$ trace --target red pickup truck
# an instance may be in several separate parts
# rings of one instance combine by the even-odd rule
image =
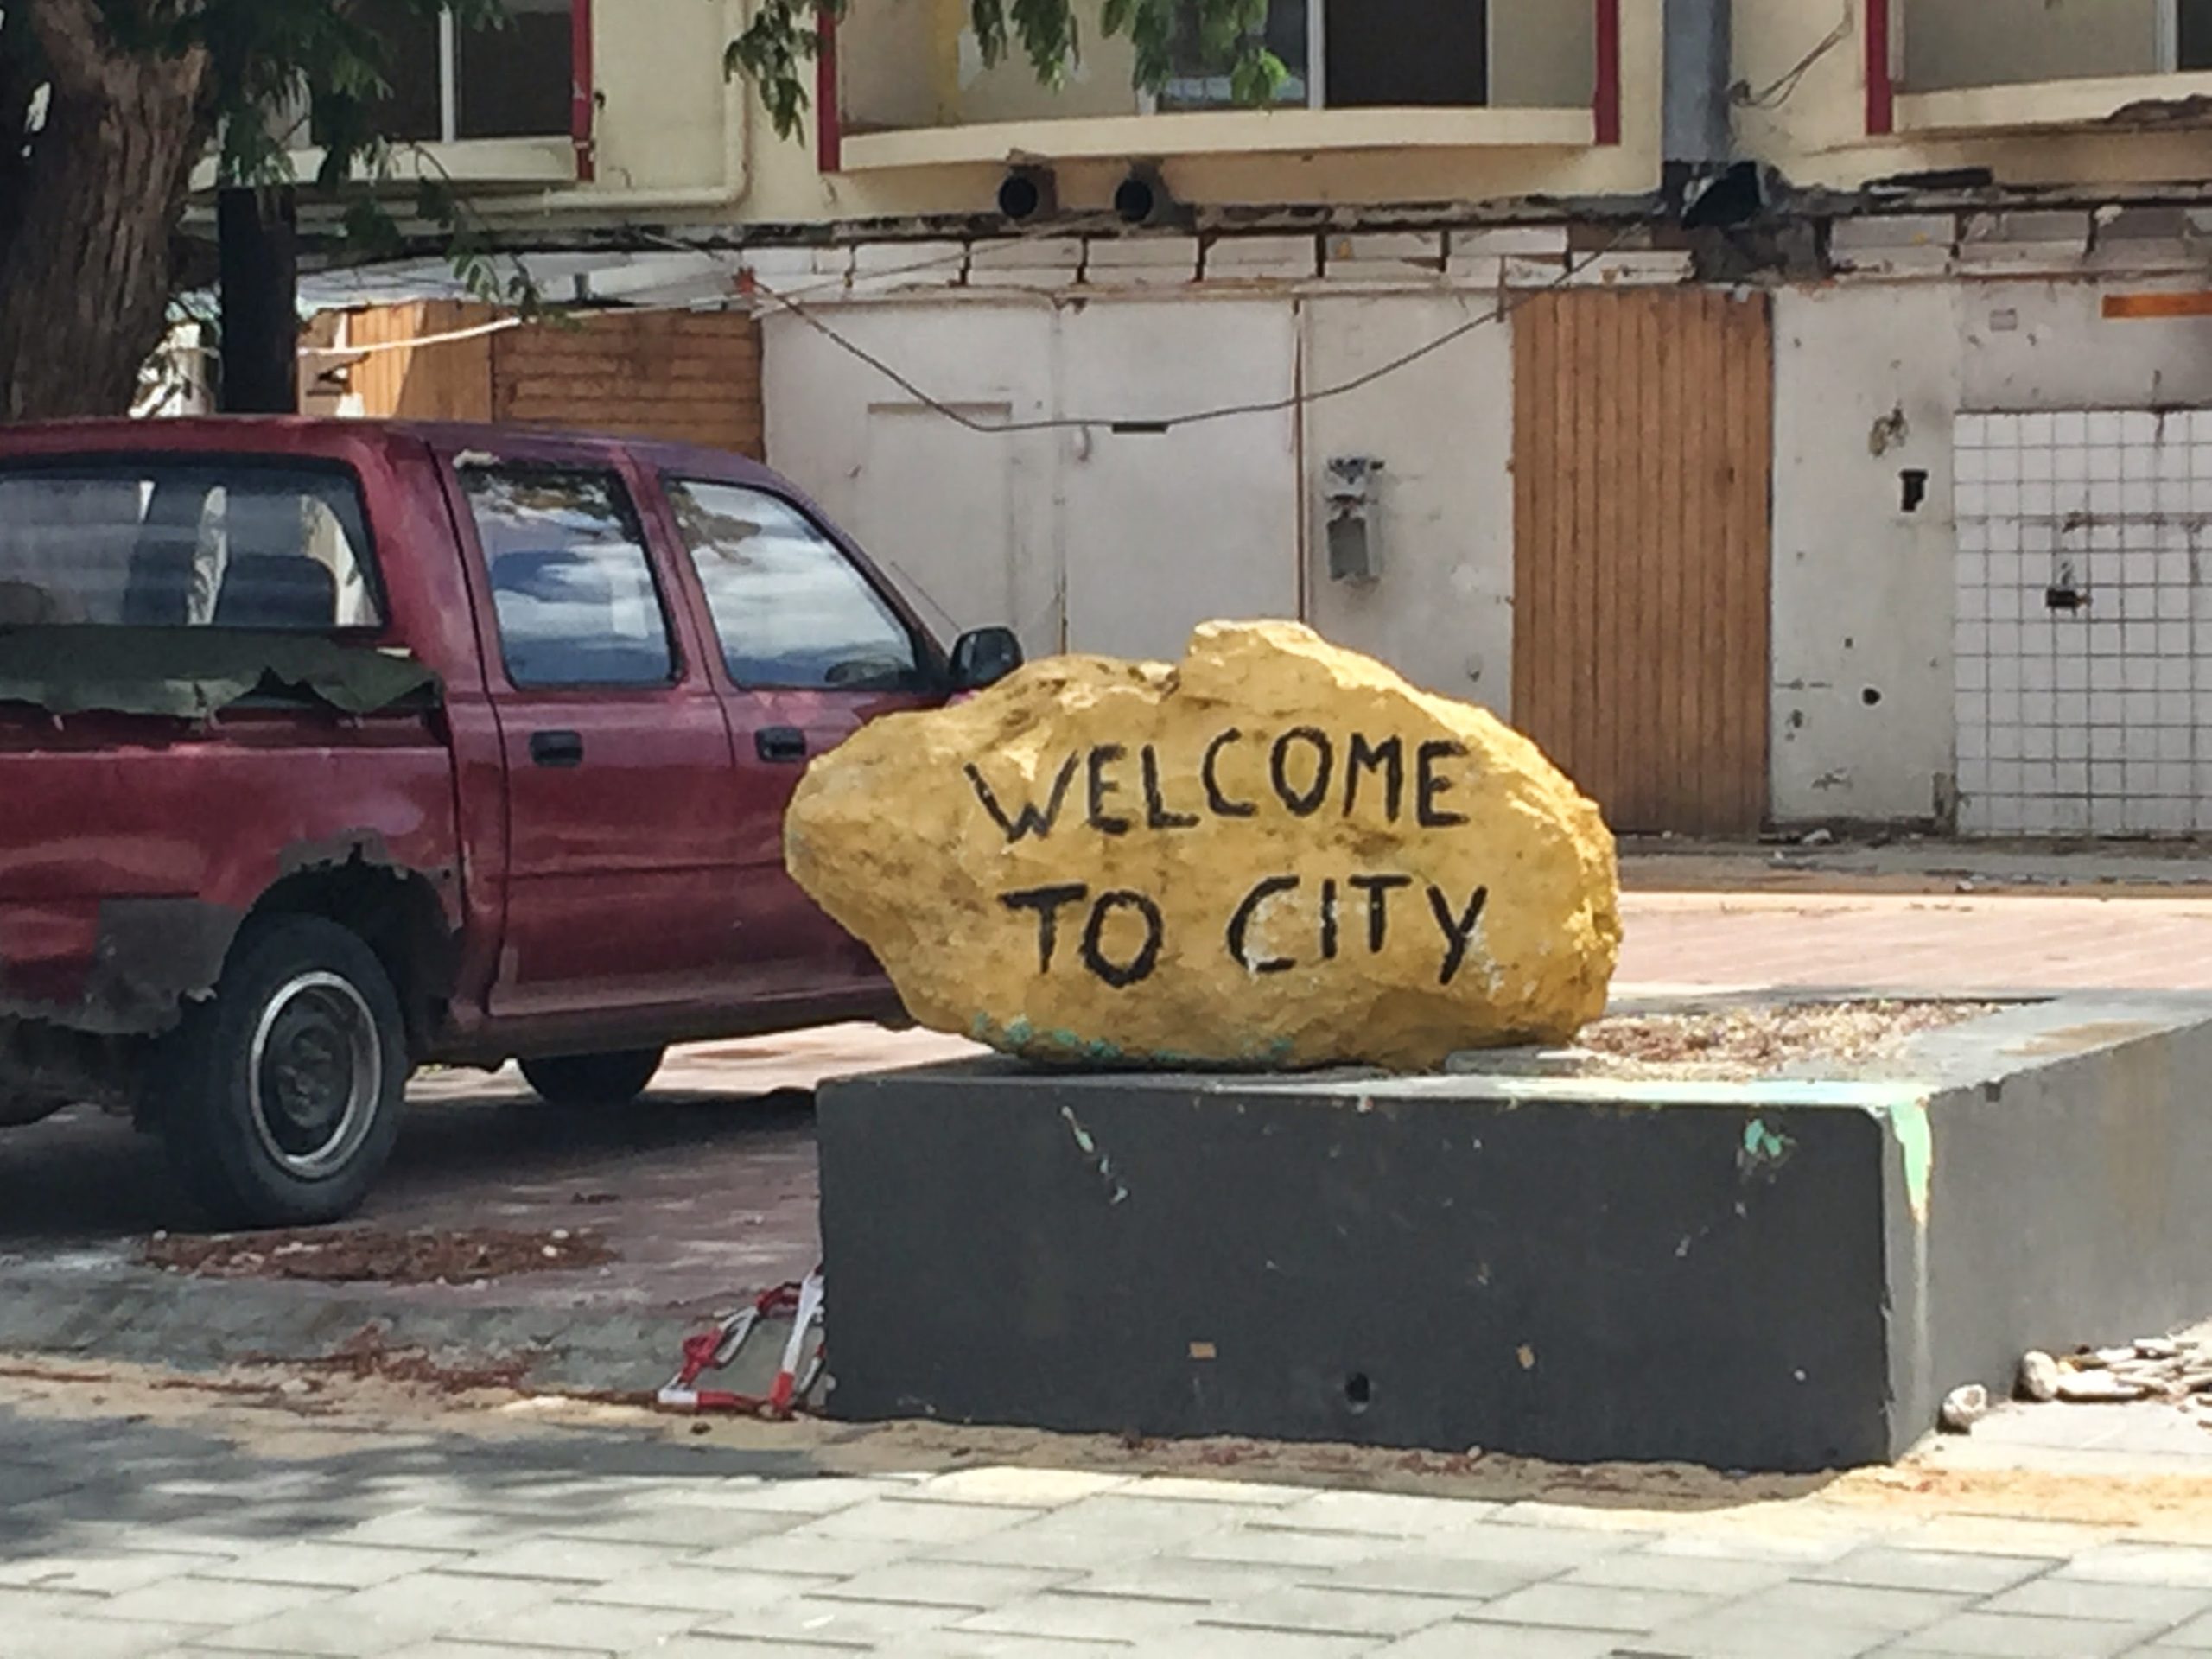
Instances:
[[[1001,628],[967,635],[948,656],[868,561],[786,482],[746,460],[686,448],[489,428],[253,419],[0,428],[0,1126],[26,1124],[79,1101],[126,1112],[163,1137],[186,1191],[220,1224],[287,1226],[338,1219],[357,1206],[394,1144],[407,1075],[423,1062],[492,1067],[512,1058],[550,1102],[620,1102],[645,1089],[671,1044],[897,1014],[874,960],[806,899],[782,868],[782,816],[804,765],[868,720],[989,684],[1020,664],[1020,645]]]

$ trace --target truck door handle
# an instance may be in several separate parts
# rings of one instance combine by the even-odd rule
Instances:
[[[530,741],[531,757],[536,766],[550,768],[572,768],[582,765],[585,752],[583,741],[580,734],[573,731],[550,730],[533,733]]]
[[[804,760],[808,752],[807,737],[802,730],[788,727],[760,728],[756,734],[755,741],[756,752],[761,760],[771,763],[790,763]]]

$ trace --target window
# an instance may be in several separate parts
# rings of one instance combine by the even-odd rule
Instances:
[[[1478,107],[1491,102],[1488,6],[1481,0],[1268,0],[1263,40],[1290,73],[1277,101],[1317,108],[1406,107]],[[1188,14],[1179,35],[1174,73],[1159,99],[1159,108],[1172,111],[1223,109],[1236,105],[1226,54],[1206,51]],[[1516,27],[1541,27],[1537,32],[1559,33],[1556,19],[1515,18]],[[1554,5],[1549,10],[1564,10],[1580,24],[1579,7]]]
[[[667,622],[636,514],[620,480],[609,474],[521,467],[464,467],[461,474],[489,575],[508,677],[518,689],[666,685],[675,678],[675,661]]]
[[[232,461],[150,461],[133,457],[0,467],[0,626],[70,626],[252,628],[304,632],[378,627],[384,620],[357,483],[344,469]]]
[[[2212,69],[2212,0],[1891,0],[1903,14],[1893,31],[1897,60],[1892,66],[1904,91],[1929,92]]]
[[[888,690],[918,686],[923,671],[915,639],[902,620],[839,549],[794,508],[774,496],[745,487],[709,483],[671,482],[669,498],[707,597],[730,674],[741,684],[750,687]]]
[[[376,111],[385,132],[395,139],[418,143],[564,136],[570,131],[574,70],[572,0],[506,0],[507,23],[480,29],[461,29],[448,13],[426,17],[394,0],[354,0],[353,16],[383,40],[390,92]]]

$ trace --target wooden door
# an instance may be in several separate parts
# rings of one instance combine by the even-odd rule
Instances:
[[[1513,719],[1598,802],[1616,831],[1719,836],[1757,831],[1768,801],[1772,350],[1767,298],[1696,288],[1557,293],[1535,298],[1516,314],[1516,577]]]

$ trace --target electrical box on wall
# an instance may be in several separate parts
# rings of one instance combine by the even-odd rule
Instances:
[[[1327,461],[1325,500],[1325,539],[1331,581],[1359,583],[1375,582],[1381,574],[1380,476],[1385,467],[1381,460],[1365,457],[1338,457]]]

